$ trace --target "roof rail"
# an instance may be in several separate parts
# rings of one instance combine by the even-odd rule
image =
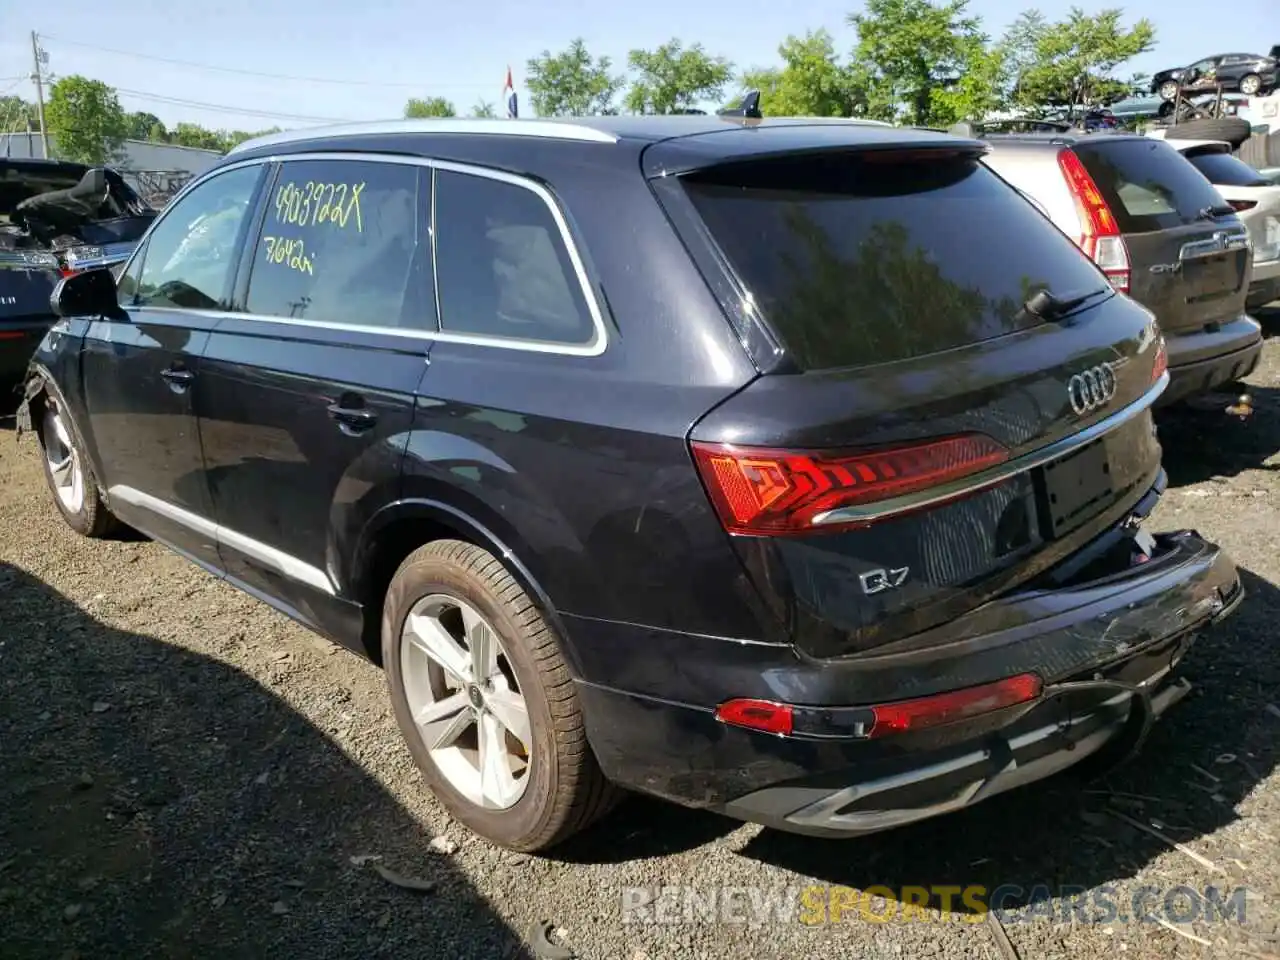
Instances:
[[[445,134],[477,134],[575,140],[584,142],[615,143],[620,139],[614,134],[580,123],[550,119],[429,118],[374,121],[305,128],[269,134],[243,142],[228,151],[228,156],[264,146],[279,145],[307,140],[334,137],[402,133]]]

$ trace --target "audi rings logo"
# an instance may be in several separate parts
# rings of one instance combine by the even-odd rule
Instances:
[[[1117,378],[1113,366],[1109,363],[1103,363],[1072,376],[1067,385],[1068,399],[1073,410],[1079,417],[1102,408],[1113,399],[1117,391]]]

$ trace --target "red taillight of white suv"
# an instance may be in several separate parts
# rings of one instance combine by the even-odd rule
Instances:
[[[1072,150],[1064,149],[1058,155],[1058,162],[1077,207],[1082,232],[1077,241],[1082,249],[1102,270],[1117,291],[1128,293],[1130,288],[1130,262],[1128,252],[1116,219],[1080,159]]]

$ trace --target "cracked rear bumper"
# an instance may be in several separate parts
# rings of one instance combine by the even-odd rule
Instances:
[[[654,693],[625,692],[578,679],[591,745],[607,777],[632,789],[794,832],[838,836],[871,833],[956,810],[1057,772],[1089,757],[1106,764],[1139,748],[1153,720],[1184,696],[1187,686],[1172,673],[1195,636],[1232,611],[1245,596],[1234,564],[1219,548],[1188,531],[1159,537],[1161,550],[1146,564],[1074,586],[1028,590],[987,605],[946,626],[935,645],[825,661],[800,657],[792,650],[684,635],[662,671],[653,672]],[[866,712],[860,704],[883,703],[990,682],[1034,671],[1045,682],[1042,696],[1032,702],[941,726],[879,738],[860,738],[850,718]],[[719,723],[713,706],[734,695],[796,704],[795,734],[778,736]],[[650,663],[661,651],[663,636],[643,636]],[[602,632],[607,625],[568,618],[579,643],[586,625]],[[615,652],[634,638],[611,630]]]

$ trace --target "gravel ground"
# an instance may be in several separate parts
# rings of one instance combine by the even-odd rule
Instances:
[[[1256,413],[1244,422],[1210,410],[1161,417],[1171,487],[1153,526],[1194,528],[1228,547],[1243,570],[1250,596],[1232,620],[1200,639],[1184,666],[1196,689],[1155,731],[1143,755],[1100,785],[1061,778],[994,799],[974,810],[862,841],[828,842],[788,836],[637,798],[550,858],[524,857],[493,850],[456,827],[426,792],[395,727],[379,672],[148,541],[80,541],[59,521],[45,490],[33,440],[15,445],[10,422],[0,427],[0,957],[527,957],[536,955],[531,927],[546,919],[579,957],[635,960],[684,957],[1033,958],[1280,957],[1280,652],[1274,627],[1280,620],[1280,338],[1250,381]],[[856,908],[817,926],[764,908],[798,904],[794,891],[820,884],[803,903],[844,902],[879,884],[894,898],[869,904],[892,921],[875,923]],[[1001,926],[972,913],[943,915],[941,885],[1021,888]],[[1213,884],[1227,895],[1246,888],[1245,915],[1208,922],[1205,905],[1183,892],[1163,909],[1165,892]],[[628,889],[678,887],[647,914],[623,914]],[[1154,922],[1124,922],[1137,894],[1159,917],[1194,918],[1173,931]],[[910,923],[901,917],[908,884],[933,888],[929,904]],[[434,884],[428,893],[405,890],[385,879],[378,867]],[[1087,892],[1085,913],[1073,915],[1062,887]],[[1162,840],[1107,812],[1115,809],[1159,830]],[[722,910],[713,918],[697,909],[719,895]],[[681,889],[702,898],[687,907]]]

